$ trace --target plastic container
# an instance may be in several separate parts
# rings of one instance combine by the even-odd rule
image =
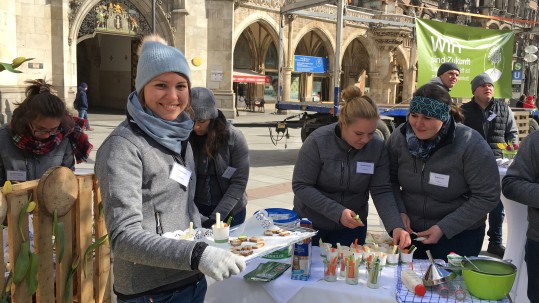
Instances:
[[[426,292],[426,288],[423,284],[422,279],[411,269],[403,269],[401,272],[401,280],[408,290],[414,293],[419,296],[424,296]]]
[[[267,208],[263,210],[265,210],[274,223],[281,225],[287,226],[296,226],[299,220],[297,213],[292,210],[288,209],[280,208]],[[292,245],[289,247],[277,250],[262,257],[268,259],[284,259],[292,257],[293,247]]]
[[[296,225],[299,220],[297,213],[292,210],[281,208],[266,208],[265,210],[268,214],[268,216],[272,219],[274,223],[284,225]]]

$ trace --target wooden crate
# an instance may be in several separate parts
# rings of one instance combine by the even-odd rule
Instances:
[[[517,124],[519,142],[520,142],[528,135],[529,129],[529,119],[530,119],[528,111],[520,110],[514,110],[513,112],[516,124]]]
[[[13,269],[20,249],[22,239],[18,228],[19,214],[22,207],[30,198],[37,203],[38,207],[33,211],[34,245],[35,252],[40,256],[40,264],[38,272],[38,287],[34,302],[85,302],[94,302],[98,303],[111,301],[110,249],[108,245],[103,245],[96,249],[94,254],[90,254],[86,261],[86,277],[83,271],[83,257],[86,250],[94,241],[107,233],[103,216],[99,212],[100,194],[97,179],[94,174],[77,176],[78,186],[78,197],[72,209],[64,216],[59,218],[59,222],[65,222],[65,233],[64,256],[61,263],[54,263],[53,258],[52,225],[53,220],[39,205],[36,193],[39,180],[30,181],[13,185],[13,192],[6,194],[8,206],[7,217],[8,221],[9,261]],[[19,285],[11,284],[11,302],[16,303],[33,302],[27,291],[26,278]],[[67,286],[67,277],[75,256],[80,256],[80,262],[71,281]],[[29,240],[28,221],[28,213],[23,216],[23,234]],[[5,272],[3,252],[0,256],[0,271]],[[64,301],[64,293],[65,287],[70,287],[69,298]],[[5,280],[0,278],[0,290],[4,287]],[[0,232],[0,241],[3,245],[5,240]]]

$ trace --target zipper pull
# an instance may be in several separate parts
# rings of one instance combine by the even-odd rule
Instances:
[[[164,234],[163,233],[163,228],[161,224],[160,212],[155,211],[155,219],[157,224],[156,227],[156,233],[160,235]]]

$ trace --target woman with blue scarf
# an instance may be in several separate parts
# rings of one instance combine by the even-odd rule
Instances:
[[[242,271],[246,265],[243,259],[225,250],[209,246],[203,242],[175,239],[163,237],[164,233],[188,229],[192,221],[195,228],[201,227],[201,217],[193,200],[195,190],[194,159],[188,138],[193,126],[193,121],[189,113],[190,105],[191,74],[187,60],[179,50],[166,44],[160,36],[149,36],[144,39],[139,56],[135,85],[136,90],[129,95],[127,102],[127,118],[108,137],[98,151],[96,161],[95,170],[99,180],[109,238],[114,256],[114,290],[120,302],[203,302],[207,288],[205,274],[219,281]]]
[[[498,203],[500,192],[500,184],[498,171],[495,159],[488,145],[476,131],[460,123],[463,117],[460,109],[456,107],[447,91],[434,84],[426,84],[418,89],[411,100],[408,121],[397,128],[390,137],[387,144],[390,160],[390,173],[396,200],[407,231],[416,232],[418,237],[425,237],[425,241],[413,243],[418,247],[413,258],[427,259],[426,250],[430,250],[434,258],[447,260],[447,255],[451,252],[467,256],[476,256],[480,253],[485,233],[485,217]]]

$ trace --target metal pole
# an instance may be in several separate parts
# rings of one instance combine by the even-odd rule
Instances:
[[[341,66],[340,62],[340,58],[342,38],[343,18],[344,8],[344,4],[343,0],[338,0],[337,9],[336,39],[336,50],[333,77],[334,75],[334,107],[333,114],[338,115],[339,108],[340,82],[340,70]]]
[[[152,0],[152,33],[155,34],[156,34],[156,0]]]
[[[283,42],[284,39],[283,34],[284,21],[283,14],[280,14],[279,19],[279,43],[278,74],[278,78],[277,89],[276,94],[277,94],[276,98],[276,102],[280,104],[282,89],[281,90],[282,83],[282,68],[284,55]]]

